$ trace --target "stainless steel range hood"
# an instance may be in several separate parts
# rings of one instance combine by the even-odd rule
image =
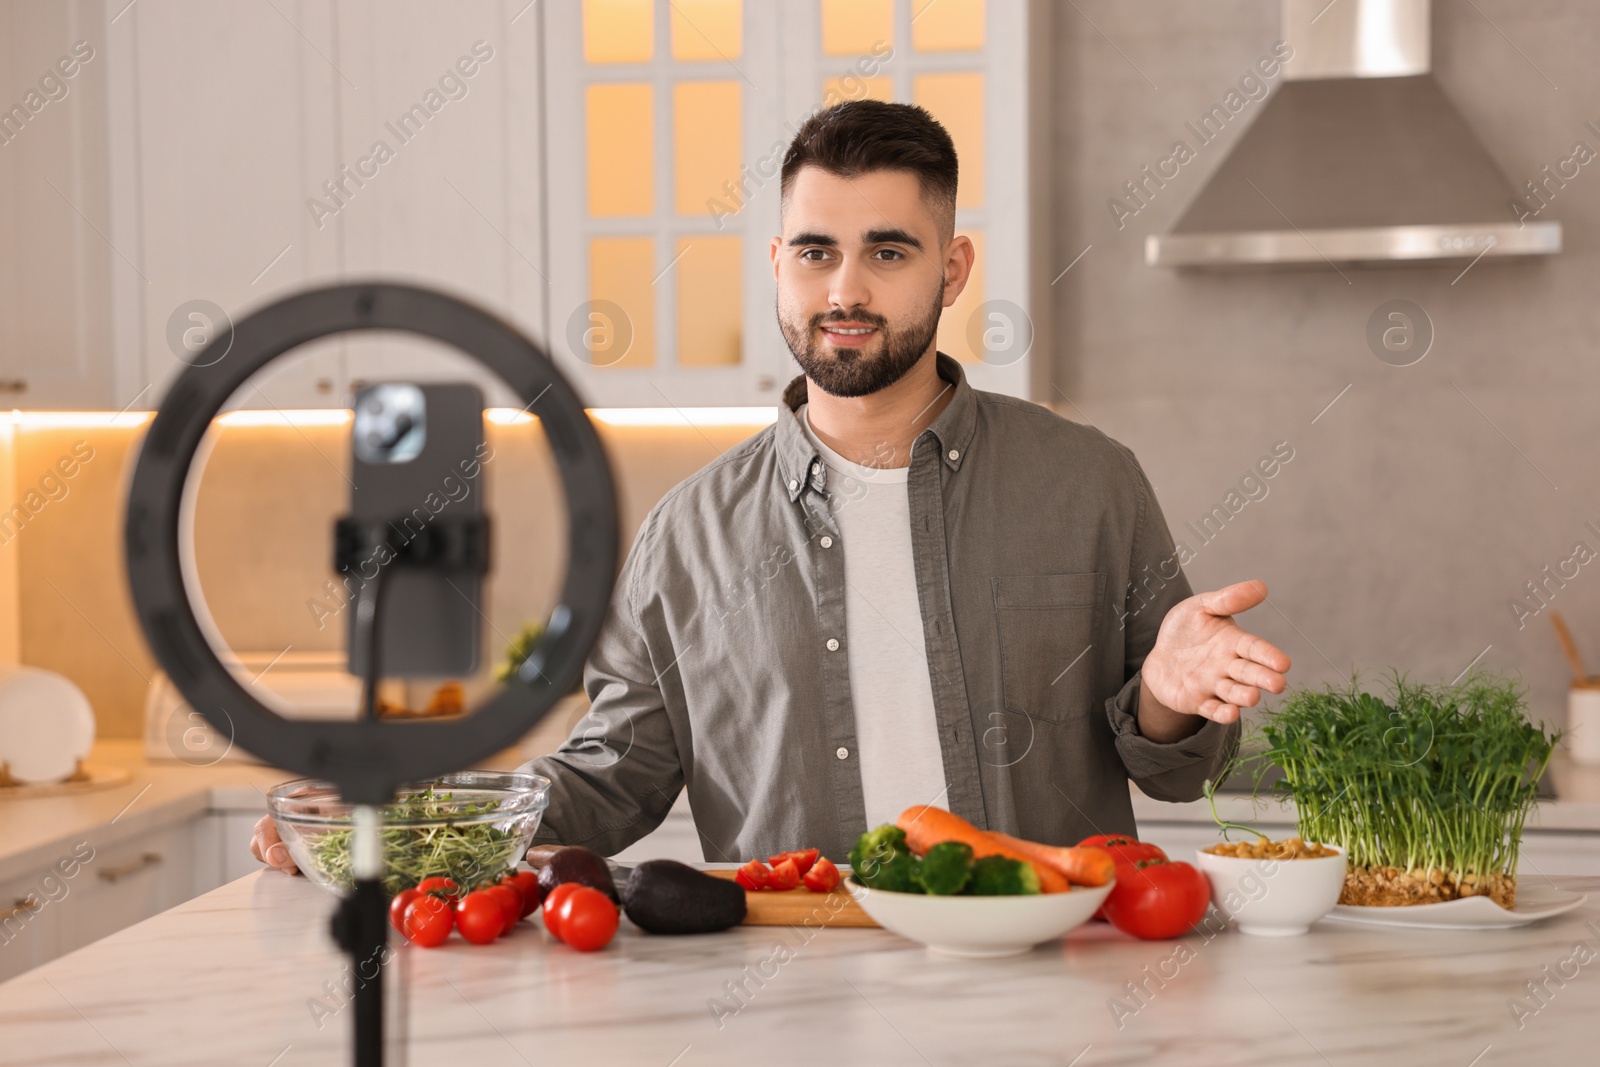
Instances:
[[[1519,220],[1512,208],[1513,188],[1432,76],[1428,0],[1282,0],[1284,36],[1293,50],[1281,85],[1168,234],[1146,237],[1147,265],[1187,267],[1421,261],[1556,253],[1562,249],[1559,222]]]

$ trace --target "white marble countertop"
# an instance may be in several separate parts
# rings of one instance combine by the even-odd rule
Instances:
[[[390,1064],[636,1064],[664,1067],[721,1064],[1148,1064],[1400,1063],[1469,1065],[1583,1062],[1592,1053],[1599,1002],[1600,879],[1565,878],[1558,884],[1592,894],[1584,908],[1525,928],[1478,932],[1392,929],[1323,922],[1299,938],[1257,938],[1230,932],[1142,943],[1095,923],[1021,957],[989,961],[951,961],[879,929],[825,929],[812,933],[762,926],[687,938],[645,936],[626,922],[607,950],[583,955],[555,942],[530,922],[490,947],[453,940],[441,949],[398,948],[389,971],[407,991],[409,1060],[393,1055]],[[305,880],[262,870],[0,986],[0,1064],[287,1066],[347,1063],[349,1012],[332,994],[346,967],[325,933],[333,898]],[[1529,999],[1525,983],[1544,981],[1544,1002]],[[1519,1021],[1510,1006],[1519,998],[1531,1008]]]

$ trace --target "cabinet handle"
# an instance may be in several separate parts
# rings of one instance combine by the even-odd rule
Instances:
[[[16,898],[13,906],[6,911],[0,914],[0,922],[39,910],[43,906],[41,902],[31,896]]]
[[[97,876],[102,880],[113,884],[146,868],[160,864],[163,860],[162,854],[151,852],[146,852],[138,859],[117,867],[100,869]]]

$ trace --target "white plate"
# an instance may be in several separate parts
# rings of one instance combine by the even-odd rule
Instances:
[[[1477,896],[1432,904],[1401,906],[1369,906],[1335,905],[1326,919],[1387,926],[1472,930],[1517,927],[1567,912],[1586,903],[1587,895],[1565,891],[1547,884],[1529,882],[1518,886],[1515,907],[1508,911],[1487,897]]]

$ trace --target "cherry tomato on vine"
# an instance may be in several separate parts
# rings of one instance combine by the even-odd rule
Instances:
[[[562,940],[579,951],[596,951],[609,943],[618,928],[620,913],[618,907],[603,893],[591,887],[580,885],[559,904],[560,913],[558,920]]]
[[[427,894],[422,894],[410,902],[405,910],[402,923],[402,931],[410,941],[423,947],[435,947],[442,944],[449,936],[454,924],[453,910],[447,900]]]
[[[515,888],[502,884],[497,884],[478,891],[496,902],[502,908],[502,933],[509,933],[521,919],[523,903],[521,895]]]
[[[547,930],[558,939],[562,937],[560,927],[561,907],[569,896],[580,887],[578,883],[568,883],[558,885],[546,895],[542,904],[542,919]]]
[[[503,932],[505,920],[501,903],[483,889],[469,893],[455,905],[455,923],[463,938],[473,944],[486,944],[491,942]]]
[[[403,925],[404,913],[407,906],[421,894],[420,890],[413,888],[403,890],[392,899],[389,906],[389,920],[394,929],[399,932],[404,933]]]

